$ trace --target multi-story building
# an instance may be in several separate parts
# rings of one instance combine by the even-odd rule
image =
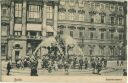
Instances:
[[[27,56],[32,53],[35,49],[41,42],[45,38],[53,35],[55,36],[61,34],[67,34],[74,38],[82,49],[84,53],[85,56],[103,56],[107,57],[114,58],[121,56],[126,57],[126,22],[127,6],[127,2],[125,1],[98,1],[78,0],[3,0],[2,3],[2,19],[1,23],[2,35],[2,41],[1,45],[2,57],[6,57],[6,59],[12,58],[12,60],[14,60],[18,57],[23,57]]]

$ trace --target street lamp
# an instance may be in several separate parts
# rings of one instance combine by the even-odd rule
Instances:
[[[11,45],[12,46],[11,49],[11,63],[12,61],[13,55],[13,51],[14,47],[13,49],[14,40],[14,36],[10,36],[11,40],[12,40]],[[10,57],[9,58],[10,60]]]

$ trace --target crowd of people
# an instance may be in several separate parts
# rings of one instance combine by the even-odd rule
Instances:
[[[63,70],[67,73],[65,74],[68,74],[70,69],[75,69],[82,70],[91,69],[93,74],[100,74],[100,71],[107,66],[107,60],[105,58],[97,57],[91,57],[93,58],[84,57],[86,58],[82,57],[77,57],[71,56],[67,58],[66,56],[66,58],[63,56],[56,56],[50,55],[46,55],[41,58],[35,59],[37,58],[33,59],[29,58],[29,57],[22,59],[17,60],[16,63],[15,67],[19,69],[23,69],[26,68],[26,67],[31,69],[31,71],[30,75],[33,76],[38,76],[38,74],[37,74],[39,69],[43,69],[48,71],[49,73],[63,69],[65,69]],[[9,75],[10,69],[14,67],[11,67],[10,65],[10,61],[9,63],[9,67],[7,64],[7,68],[8,72],[7,75]]]

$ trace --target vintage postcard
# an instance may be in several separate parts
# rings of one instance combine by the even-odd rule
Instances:
[[[87,82],[94,83],[126,83],[127,73],[127,1],[123,0],[2,0],[1,3],[1,55],[1,76],[0,78],[2,82],[15,82],[19,81],[30,82],[68,82],[79,83],[79,82],[83,83]]]

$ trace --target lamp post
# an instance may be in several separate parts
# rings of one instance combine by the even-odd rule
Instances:
[[[13,59],[12,61],[13,56],[14,46],[13,47],[14,42],[14,38],[15,40],[14,36],[10,36],[11,42],[11,51],[10,49],[11,53],[11,59],[9,56],[9,60],[10,58],[12,63]]]

